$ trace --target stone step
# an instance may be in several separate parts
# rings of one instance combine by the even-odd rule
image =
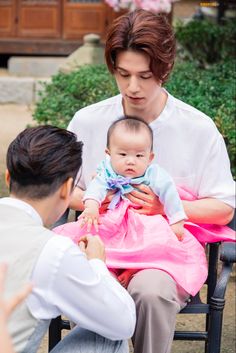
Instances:
[[[36,57],[16,56],[12,56],[8,61],[8,70],[10,75],[20,76],[43,77],[49,77],[57,73],[59,68],[64,62],[66,57]]]
[[[17,103],[30,104],[39,100],[39,92],[43,89],[41,81],[48,82],[52,76],[58,72],[59,70],[67,73],[76,69],[85,64],[96,64],[104,62],[104,49],[100,42],[100,36],[93,34],[88,34],[84,36],[84,44],[68,57],[38,57],[12,56],[8,61],[8,71],[0,72],[0,103]]]
[[[0,104],[10,103],[27,104],[31,104],[36,102],[39,98],[39,92],[43,89],[42,82],[50,82],[51,78],[42,78],[26,77],[22,77],[3,75],[5,76],[0,76]]]

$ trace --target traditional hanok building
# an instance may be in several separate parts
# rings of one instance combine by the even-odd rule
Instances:
[[[36,55],[40,54],[53,55],[68,55],[82,43],[82,39],[85,34],[92,33],[100,34],[102,41],[105,37],[107,28],[114,18],[122,14],[115,12],[112,8],[105,4],[105,0],[0,0],[0,54],[31,54]]]

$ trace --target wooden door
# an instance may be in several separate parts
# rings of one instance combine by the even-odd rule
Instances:
[[[0,0],[0,37],[14,37],[16,33],[16,24],[17,20],[16,13],[16,0]]]
[[[61,35],[61,13],[62,9],[61,0],[18,0],[18,9],[17,7],[18,17],[17,36],[23,38],[59,38]]]
[[[105,34],[106,30],[107,22],[107,15],[108,7],[103,0],[64,0],[63,15],[63,38],[68,39],[80,39],[86,34],[90,33],[94,33],[99,34],[103,38]]]

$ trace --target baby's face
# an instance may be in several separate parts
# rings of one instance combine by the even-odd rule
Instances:
[[[130,132],[123,128],[121,129],[115,129],[112,134],[110,140],[110,147],[108,151],[107,151],[110,156],[113,169],[116,173],[125,177],[133,178],[142,176],[145,172],[148,166],[151,162],[154,156],[151,150],[151,144],[150,137],[146,129],[142,129],[138,132]]]

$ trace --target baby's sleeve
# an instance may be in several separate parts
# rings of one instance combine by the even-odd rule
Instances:
[[[90,182],[83,198],[83,202],[89,199],[91,199],[96,200],[99,204],[100,205],[106,197],[107,191],[107,187],[106,182],[102,177],[101,175],[97,175],[97,176],[93,178],[91,182]]]
[[[172,178],[164,169],[157,165],[153,165],[153,167],[150,172],[150,186],[153,191],[159,198],[164,207],[164,211],[168,219],[170,224],[173,224],[182,220],[187,219],[187,217],[184,211],[183,205],[177,190],[174,182]]]

